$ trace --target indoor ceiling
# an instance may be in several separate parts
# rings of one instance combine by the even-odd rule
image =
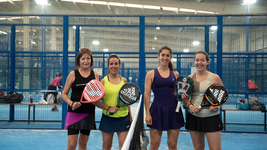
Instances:
[[[83,0],[48,0],[48,5],[45,6],[45,13],[48,14],[114,14],[118,15],[121,14],[125,15],[142,14],[142,15],[149,14],[245,14],[248,12],[247,5],[243,5],[243,0],[133,0],[101,0],[97,1]],[[41,5],[37,4],[35,0],[0,0],[0,7],[1,13],[14,13],[18,14],[23,13],[39,14],[44,13]],[[250,9],[249,12],[253,14],[258,13],[267,13],[267,0],[257,0],[256,3],[250,5]]]

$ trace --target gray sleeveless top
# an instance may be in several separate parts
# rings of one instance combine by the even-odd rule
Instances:
[[[190,102],[195,106],[200,106],[202,102],[204,95],[205,92],[208,87],[213,84],[212,75],[210,71],[209,74],[207,78],[204,81],[200,82],[196,81],[195,78],[196,74],[193,74],[194,87],[192,91],[191,97],[191,101]],[[188,111],[188,112],[193,115],[197,117],[201,117],[201,118],[213,116],[220,114],[220,110],[213,112],[209,111],[209,107],[202,107],[202,110],[196,113],[192,113],[189,108]]]

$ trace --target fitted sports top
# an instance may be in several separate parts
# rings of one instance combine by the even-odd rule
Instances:
[[[205,92],[208,87],[213,84],[212,75],[212,74],[213,73],[209,72],[208,76],[204,81],[200,82],[196,81],[195,77],[197,73],[193,74],[194,87],[192,91],[191,97],[191,101],[190,102],[195,106],[200,106],[202,102],[204,95]],[[207,117],[214,116],[220,114],[220,110],[213,112],[209,111],[209,107],[202,107],[202,110],[196,113],[192,113],[188,108],[188,112],[195,116],[205,118],[203,117]]]
[[[109,106],[116,106],[118,101],[118,94],[120,89],[125,83],[121,76],[120,75],[121,81],[119,84],[114,84],[110,83],[108,78],[106,75],[104,78],[105,84],[104,82],[105,94],[103,98],[104,104],[108,105]],[[102,112],[104,114],[107,116],[116,118],[123,117],[127,116],[128,114],[128,107],[126,106],[122,107],[120,107],[118,111],[112,115],[110,115],[107,111],[103,109]]]

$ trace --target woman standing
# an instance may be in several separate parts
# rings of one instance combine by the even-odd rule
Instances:
[[[195,54],[194,61],[197,71],[197,72],[188,76],[193,79],[194,83],[194,87],[191,95],[191,99],[189,102],[189,95],[182,95],[184,105],[189,108],[186,120],[186,127],[190,132],[193,144],[195,150],[204,150],[205,146],[205,134],[207,139],[210,150],[221,150],[221,131],[223,128],[222,121],[220,115],[220,108],[223,106],[216,106],[204,107],[200,108],[198,107],[202,102],[206,89],[211,85],[215,83],[223,84],[219,76],[215,74],[208,71],[207,67],[209,63],[209,57],[207,53],[202,51],[200,51]]]
[[[93,79],[99,80],[98,74],[91,69],[93,65],[93,58],[92,54],[90,50],[86,48],[82,48],[78,53],[76,59],[76,69],[73,71],[71,71],[67,78],[62,94],[62,98],[68,105],[68,112],[66,117],[65,126],[68,130],[68,143],[67,150],[75,150],[77,146],[77,139],[79,144],[79,150],[86,150],[87,144],[89,137],[90,132],[92,129],[96,129],[95,120],[95,105],[103,109],[107,109],[108,107],[99,101],[94,103],[85,103],[81,104],[80,101],[83,90],[86,84]],[[111,107],[113,108],[109,108],[109,111],[116,112],[116,107]],[[71,98],[67,97],[69,92],[72,88]]]
[[[116,113],[112,114],[110,114],[110,108],[106,109],[108,110],[103,110],[102,116],[99,129],[102,131],[103,145],[103,150],[110,150],[112,146],[113,136],[115,132],[117,132],[119,145],[119,149],[121,149],[130,127],[131,122],[132,118],[130,108],[130,106],[126,106],[124,107],[120,107]],[[104,86],[105,90],[105,95],[103,99],[105,105],[116,107],[118,98],[118,95],[119,91],[123,84],[127,82],[126,78],[120,76],[119,74],[119,70],[121,66],[121,62],[118,56],[116,55],[110,55],[108,58],[108,64],[107,68],[109,69],[110,73],[101,80],[101,82]]]
[[[153,70],[149,71],[146,76],[145,81],[145,94],[144,98],[145,104],[146,117],[145,119],[148,127],[150,127],[150,150],[159,149],[162,133],[163,131],[167,131],[167,135],[168,137],[167,142],[169,150],[177,150],[177,145],[180,128],[184,126],[184,120],[182,112],[176,113],[175,111],[177,104],[176,96],[174,88],[176,78],[179,76],[179,73],[173,69],[173,66],[171,62],[172,51],[169,47],[165,46],[158,51],[159,66]],[[154,98],[153,102],[150,107],[151,88],[154,94]]]

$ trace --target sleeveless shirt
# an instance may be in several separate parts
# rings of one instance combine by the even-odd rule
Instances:
[[[104,82],[105,94],[103,98],[104,104],[108,105],[109,106],[116,106],[118,101],[118,94],[120,89],[125,83],[121,76],[120,75],[121,81],[119,84],[114,84],[110,83],[107,76],[104,77],[105,84]],[[104,115],[111,117],[117,118],[122,117],[124,117],[128,115],[128,107],[126,106],[122,107],[120,107],[118,111],[112,115],[110,115],[108,114],[110,113],[103,109],[102,111]]]
[[[212,75],[210,71],[208,75],[208,76],[204,81],[200,82],[196,81],[195,78],[196,74],[197,73],[193,74],[194,87],[192,91],[191,97],[191,101],[190,102],[195,106],[200,106],[204,97],[204,94],[206,90],[209,86],[213,84]],[[211,112],[209,109],[209,107],[202,107],[202,110],[196,113],[192,113],[188,108],[188,111],[189,113],[197,117],[201,117],[201,118],[213,116],[220,114],[220,110],[219,110],[215,112]]]
[[[72,88],[71,96],[71,100],[77,102],[79,102],[81,98],[83,90],[87,83],[93,79],[95,79],[95,75],[93,70],[91,68],[91,72],[89,76],[85,78],[81,76],[81,75],[77,69],[74,70],[75,74],[75,79],[73,83],[72,82],[71,90]],[[91,103],[82,103],[81,107],[78,108],[74,110],[73,111],[69,105],[68,107],[68,112],[84,113],[95,114],[95,105],[94,105]]]

